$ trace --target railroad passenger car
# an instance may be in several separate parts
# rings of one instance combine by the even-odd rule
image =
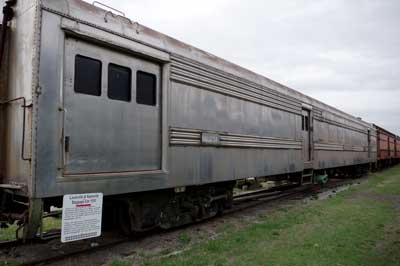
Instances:
[[[396,162],[395,161],[397,153],[396,149],[398,145],[397,143],[396,145],[396,140],[398,137],[394,134],[376,125],[373,126],[376,128],[377,136],[377,152],[378,150],[377,159],[377,164],[378,168],[387,166],[391,165]]]
[[[0,177],[1,199],[0,220],[4,222],[22,221],[23,238],[35,237],[43,212],[48,212],[51,206],[62,207],[62,195],[96,192],[105,193],[104,207],[105,217],[117,217],[120,226],[127,231],[144,231],[158,226],[166,228],[213,216],[231,203],[233,187],[236,181],[250,177],[283,180],[299,185],[317,182],[319,176],[334,175],[368,168],[377,158],[377,134],[373,125],[283,85],[151,29],[129,19],[78,0],[60,0],[19,1],[13,7],[14,15],[7,24],[9,28],[1,75],[0,91],[1,101],[1,163]]]
[[[396,153],[395,158],[396,163],[399,163],[400,161],[400,137],[398,136],[396,136],[395,155]]]

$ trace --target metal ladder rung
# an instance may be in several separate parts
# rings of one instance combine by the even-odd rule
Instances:
[[[306,177],[313,176],[313,174],[304,174],[301,176]]]
[[[314,171],[313,169],[304,169],[302,174],[301,181],[302,185],[308,185],[313,183],[313,179]],[[307,182],[304,182],[305,181]]]

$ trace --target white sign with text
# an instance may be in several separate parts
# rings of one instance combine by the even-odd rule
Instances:
[[[89,193],[87,194],[78,194],[64,195],[63,199],[62,220],[61,242],[68,242],[101,236],[102,205],[103,201],[103,193]]]

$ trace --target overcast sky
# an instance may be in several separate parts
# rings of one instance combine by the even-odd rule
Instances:
[[[351,114],[382,126],[400,135],[400,0],[395,0],[351,0],[298,0],[277,1],[255,0],[250,1],[230,0],[204,0],[200,1],[180,0],[103,0],[101,1],[123,11],[133,20],[228,60],[304,93]]]

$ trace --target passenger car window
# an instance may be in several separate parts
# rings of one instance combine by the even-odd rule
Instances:
[[[74,89],[75,92],[90,95],[97,96],[101,96],[101,74],[102,64],[100,60],[94,59],[76,54],[75,61]]]
[[[108,66],[108,97],[111,99],[130,102],[131,100],[131,69],[126,67],[110,63]]]
[[[136,100],[137,103],[142,104],[154,106],[156,105],[156,76],[153,74],[147,73],[142,71],[138,71],[137,74]]]
[[[309,131],[309,117],[307,116],[305,116],[305,131]]]

